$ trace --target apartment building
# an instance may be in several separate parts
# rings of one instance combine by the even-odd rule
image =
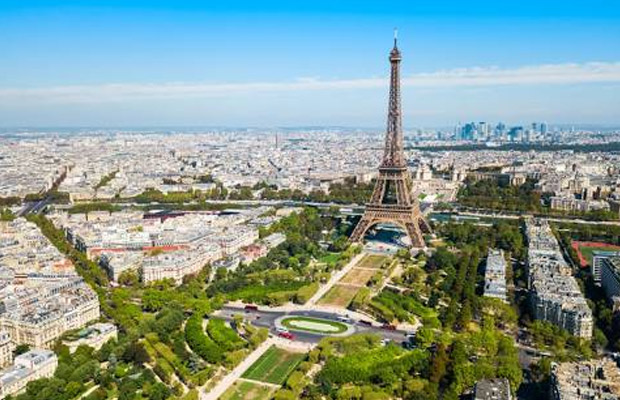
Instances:
[[[24,390],[29,382],[39,379],[52,377],[58,364],[58,358],[52,351],[41,349],[34,349],[16,357],[13,365],[6,369],[0,371],[0,398],[4,398],[10,395],[15,395]]]
[[[486,264],[485,273],[484,296],[487,297],[497,298],[503,301],[507,301],[507,295],[506,272],[507,264],[502,250],[489,249]]]
[[[615,362],[606,358],[601,360],[593,360],[578,362],[568,362],[552,365],[551,388],[551,400],[581,400],[586,399],[609,400],[620,400],[620,370]]]
[[[7,331],[2,330],[0,333],[0,368],[4,368],[10,365],[13,361],[13,352],[16,346],[12,341],[10,335]]]
[[[587,339],[592,338],[593,320],[592,313],[569,267],[563,258],[557,240],[546,221],[534,219],[527,222],[526,228],[528,241],[528,281],[534,318],[547,321],[566,330],[573,335]]]

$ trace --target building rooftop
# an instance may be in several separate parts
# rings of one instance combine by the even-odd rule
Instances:
[[[569,362],[558,364],[554,364],[552,368],[552,378],[553,382],[552,389],[555,395],[558,400],[589,399],[614,400],[620,399],[620,370],[615,362],[609,359],[604,359],[579,362]]]
[[[504,378],[502,379],[487,379],[478,381],[475,386],[474,392],[474,400],[511,400],[511,390],[509,381]]]

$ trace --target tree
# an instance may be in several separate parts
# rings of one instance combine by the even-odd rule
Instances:
[[[150,357],[144,347],[144,345],[136,341],[133,341],[126,347],[123,353],[122,358],[125,362],[132,362],[141,365],[150,361]]]
[[[439,344],[436,354],[433,356],[432,360],[429,380],[434,383],[439,384],[447,373],[447,367],[449,360],[447,353],[445,344]]]
[[[126,286],[135,287],[139,285],[139,277],[136,271],[128,270],[127,271],[123,271],[120,275],[118,279],[119,284]]]
[[[421,327],[417,332],[415,338],[416,343],[420,348],[425,349],[429,348],[434,341],[434,335],[433,330],[425,327]]]
[[[68,398],[74,398],[80,394],[83,390],[83,386],[80,382],[74,381],[70,381],[67,385],[65,389],[65,396]]]
[[[30,351],[30,346],[27,344],[21,344],[17,345],[14,351],[14,354],[15,356],[20,355],[29,351]]]
[[[593,337],[594,336],[593,340],[597,348],[600,350],[604,349],[608,344],[608,340],[604,333],[601,329],[597,328],[595,328],[593,333],[594,333]]]

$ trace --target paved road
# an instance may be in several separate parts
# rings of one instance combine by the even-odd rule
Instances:
[[[228,320],[233,320],[233,315],[237,314],[241,315],[247,320],[251,321],[253,325],[268,328],[273,332],[274,325],[277,318],[288,315],[292,317],[296,315],[335,320],[342,314],[314,310],[282,311],[268,311],[264,310],[254,311],[249,311],[242,308],[230,306],[225,306],[221,309],[214,313],[214,315]],[[377,334],[383,338],[399,343],[405,340],[405,335],[411,331],[399,330],[389,330],[374,326],[366,326],[354,321],[353,325],[355,333],[370,333]],[[295,341],[311,344],[317,343],[325,336],[308,332],[294,331],[296,337]]]
[[[30,213],[37,214],[49,204],[50,201],[47,197],[39,201],[25,203],[21,210],[17,213],[17,216],[21,217],[26,215]]]

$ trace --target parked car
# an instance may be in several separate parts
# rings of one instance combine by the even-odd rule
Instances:
[[[370,326],[372,326],[372,322],[365,320],[360,320],[357,322],[361,325]]]
[[[258,311],[258,306],[251,304],[246,304],[244,308],[247,311]]]
[[[404,341],[400,343],[402,344],[401,345],[404,349],[411,350],[415,349],[417,346],[413,343],[410,341]]]
[[[285,328],[277,327],[275,328],[276,332],[280,334],[281,333],[289,333],[289,330]]]
[[[340,315],[337,319],[339,322],[348,323],[351,321],[349,317],[341,316]]]

